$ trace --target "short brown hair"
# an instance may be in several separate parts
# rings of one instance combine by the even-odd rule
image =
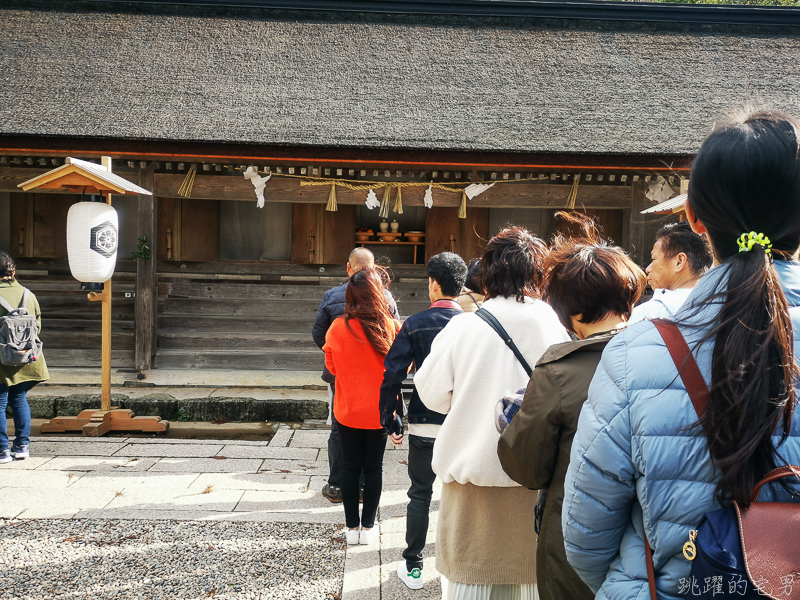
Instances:
[[[592,220],[583,215],[557,213],[558,216],[579,224],[583,228],[585,237],[577,238],[558,236],[554,239],[546,266],[545,298],[557,314],[561,323],[568,329],[572,329],[572,317],[581,315],[580,323],[595,323],[610,314],[618,315],[627,319],[646,286],[646,275],[621,248],[609,244],[596,234]]]
[[[541,296],[541,290],[544,279],[544,262],[547,257],[548,251],[546,244],[522,226],[509,226],[502,230],[488,242],[481,260],[480,280],[483,285],[485,295],[489,298],[502,297],[507,298],[513,296],[521,303],[525,297],[537,298]]]

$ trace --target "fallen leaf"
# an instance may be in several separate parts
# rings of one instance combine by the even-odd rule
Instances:
[[[404,461],[400,461],[400,464],[406,465],[407,467],[408,463],[406,460],[402,460]]]
[[[80,535],[75,535],[77,536],[73,536],[63,539],[62,542],[74,542],[79,541],[84,539],[84,536]]]
[[[211,423],[214,424],[223,424],[228,422],[228,419],[224,417],[219,417],[217,418],[212,420]]]
[[[123,495],[124,494],[120,491],[118,491],[115,493],[115,497],[119,497]]]
[[[214,597],[216,593],[216,589],[213,589],[205,595],[205,598]]]
[[[341,596],[333,592],[328,592],[327,595],[331,596],[333,599],[334,600],[341,600]]]
[[[208,494],[212,492],[214,486],[212,485],[210,485],[201,492],[201,494]]]
[[[225,460],[228,458],[225,456],[214,456],[210,458],[212,458],[218,460]]]
[[[279,469],[279,472],[285,474],[292,473],[292,471],[290,470],[283,469]]]
[[[68,481],[70,481],[74,476],[74,474],[70,473],[68,476]]]
[[[213,545],[209,544],[207,549],[209,550],[213,550],[214,549]]]

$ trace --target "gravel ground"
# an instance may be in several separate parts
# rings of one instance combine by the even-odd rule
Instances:
[[[339,526],[326,524],[142,520],[0,520],[0,598],[17,600],[62,599],[213,599],[218,600],[271,599],[306,599],[335,600],[341,595],[346,545]]]

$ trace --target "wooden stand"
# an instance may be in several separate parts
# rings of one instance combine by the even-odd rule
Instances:
[[[92,292],[88,294],[88,301],[102,302],[102,327],[101,358],[102,364],[101,387],[101,410],[84,410],[76,417],[58,417],[41,425],[41,433],[62,433],[70,431],[82,431],[84,436],[100,436],[111,431],[167,432],[170,422],[161,420],[159,416],[135,417],[131,410],[111,406],[111,326],[112,320],[111,304],[112,296],[111,291],[112,283],[110,278],[105,284],[102,293]],[[105,200],[110,206],[112,190],[104,189]],[[111,172],[111,158],[103,157],[103,165]]]

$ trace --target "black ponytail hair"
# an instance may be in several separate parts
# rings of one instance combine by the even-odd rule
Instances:
[[[794,359],[793,330],[787,302],[772,261],[792,258],[800,245],[800,122],[787,115],[775,112],[758,112],[718,125],[703,144],[692,166],[687,200],[696,218],[705,226],[721,268],[727,269],[728,281],[726,290],[717,290],[708,301],[721,303],[721,310],[707,339],[713,338],[711,385],[707,411],[703,420],[711,455],[721,476],[715,495],[721,503],[734,500],[743,508],[749,507],[752,488],[766,473],[776,467],[779,456],[772,437],[780,427],[781,443],[788,437],[796,398],[795,386],[799,373]],[[750,251],[741,252],[736,239],[752,231],[766,235],[772,243],[771,253],[757,243]]]
[[[0,279],[14,280],[16,269],[16,264],[12,257],[4,251],[0,251]]]

